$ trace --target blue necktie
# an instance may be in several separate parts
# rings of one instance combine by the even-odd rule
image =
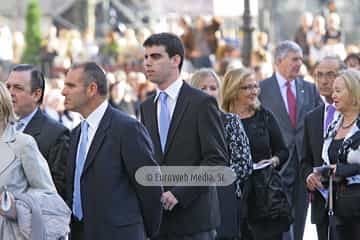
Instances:
[[[159,97],[160,104],[159,123],[159,131],[161,146],[163,152],[164,152],[170,123],[170,115],[169,110],[167,104],[167,97],[168,97],[167,93],[163,92],[160,92]]]
[[[83,217],[83,213],[82,208],[81,198],[80,181],[84,165],[86,158],[86,150],[88,139],[88,130],[89,124],[85,121],[87,120],[83,120],[81,124],[81,140],[80,138],[78,153],[76,159],[76,164],[74,182],[73,203],[73,213],[80,221]]]

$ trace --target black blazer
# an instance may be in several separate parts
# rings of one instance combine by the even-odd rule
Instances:
[[[34,137],[35,141],[36,141],[41,153],[47,161],[54,182],[58,192],[63,198],[65,194],[65,170],[69,145],[69,130],[61,124],[52,119],[44,113],[39,109],[37,111],[26,127],[23,132],[30,135]]]
[[[313,167],[317,167],[323,165],[322,153],[322,149],[324,140],[323,138],[324,118],[324,111],[325,105],[321,105],[316,108],[312,111],[307,114],[304,121],[304,136],[303,153],[303,157],[301,162],[300,173],[306,185],[306,180],[309,175],[313,172]],[[319,224],[326,220],[327,212],[325,208],[325,201],[318,191],[315,191],[311,209],[311,221],[315,224]]]
[[[145,240],[144,227],[148,237],[153,236],[159,229],[162,208],[160,200],[162,192],[162,187],[145,187],[135,182],[135,173],[141,166],[158,166],[154,158],[153,145],[145,127],[139,122],[118,110],[108,106],[96,132],[88,152],[81,178],[81,194],[84,222],[84,239],[88,240],[111,239],[124,239]],[[72,208],[74,175],[77,148],[81,130],[80,125],[72,131],[67,171],[66,198],[68,205]]]
[[[160,165],[181,166],[220,165],[227,165],[228,154],[224,137],[223,126],[217,104],[215,99],[197,89],[191,87],[184,82],[180,91],[171,121],[164,154],[162,152],[159,138],[157,120],[157,105],[153,96],[146,100],[141,106],[141,120],[149,131],[155,146],[156,159],[159,161]],[[220,217],[217,193],[215,187],[179,187],[165,187],[165,191],[171,191],[180,202],[170,211],[164,211],[160,231],[160,235],[166,235],[171,234],[184,235],[207,231],[214,229],[219,225]]]

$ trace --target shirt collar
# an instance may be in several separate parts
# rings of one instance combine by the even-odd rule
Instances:
[[[171,99],[175,100],[177,98],[181,88],[183,84],[183,80],[179,77],[177,80],[172,83],[169,87],[162,91],[158,89],[156,91],[156,95],[154,99],[154,102],[156,102],[159,96],[160,92],[165,92]]]
[[[322,100],[325,106],[325,109],[326,111],[329,105],[333,105],[335,107],[334,103],[329,103],[324,96],[320,95],[320,97]]]
[[[24,123],[25,128],[27,125],[31,120],[38,110],[40,108],[36,107],[35,110],[26,116],[22,118],[19,119],[20,122]]]
[[[325,109],[326,111],[329,105],[333,105],[334,107],[334,104],[331,104],[326,101],[325,97],[321,96],[322,99],[325,105]]]
[[[278,83],[281,88],[286,87],[287,80],[278,72],[276,70],[275,75],[276,73],[276,78]],[[295,81],[291,80],[293,81],[290,81],[291,88],[292,87],[294,87]]]
[[[96,129],[100,122],[108,106],[108,101],[106,100],[98,106],[86,119],[87,123],[88,123],[90,128],[95,129]]]

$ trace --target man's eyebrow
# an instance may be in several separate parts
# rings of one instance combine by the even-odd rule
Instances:
[[[24,88],[24,86],[20,84],[16,83],[14,84],[7,84],[7,86],[10,86],[18,88]]]
[[[75,84],[70,82],[64,82],[64,85],[69,86],[75,86]]]
[[[150,54],[145,54],[146,57],[158,57],[163,55],[160,53],[152,53]]]

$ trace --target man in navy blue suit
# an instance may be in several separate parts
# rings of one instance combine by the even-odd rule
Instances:
[[[95,63],[88,62],[72,66],[66,76],[65,85],[62,93],[65,97],[65,107],[69,110],[79,112],[84,118],[81,124],[72,132],[67,169],[66,196],[67,202],[73,211],[71,226],[71,239],[78,240],[119,239],[143,240],[156,234],[160,225],[161,213],[161,202],[162,186],[145,187],[138,184],[135,180],[135,173],[141,166],[158,166],[154,158],[154,152],[151,140],[144,126],[124,113],[109,106],[107,99],[108,89],[105,75],[102,69]]]

